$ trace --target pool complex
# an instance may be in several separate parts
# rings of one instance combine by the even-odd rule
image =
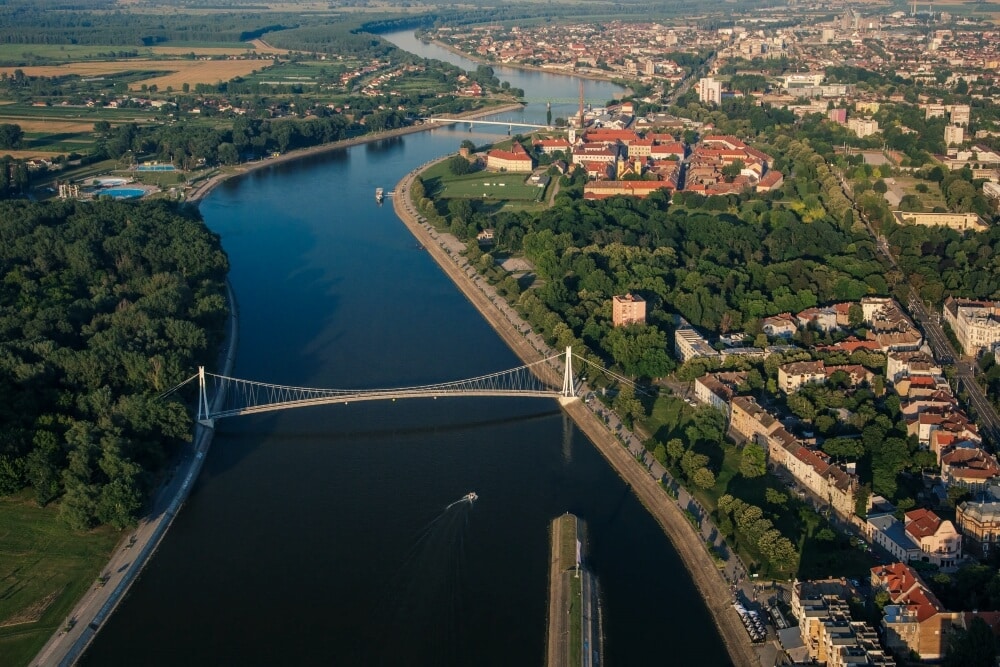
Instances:
[[[140,165],[136,167],[136,171],[155,172],[162,172],[175,171],[175,167],[172,165]]]
[[[102,196],[106,195],[118,199],[124,199],[139,198],[146,194],[145,190],[138,188],[113,188],[100,191],[98,194]]]

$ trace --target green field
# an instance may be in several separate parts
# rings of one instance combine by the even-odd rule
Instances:
[[[468,199],[519,202],[537,202],[544,193],[544,189],[531,184],[526,184],[527,173],[502,173],[483,171],[457,176],[451,173],[446,161],[433,166],[425,172],[423,179],[428,193],[439,199]]]
[[[535,201],[538,197],[541,189],[534,185],[525,184],[526,174],[503,173],[483,172],[457,177],[444,183],[443,198],[487,199],[513,201]]]
[[[140,57],[150,57],[154,54],[149,48],[120,46],[52,44],[0,44],[0,64],[11,65],[50,64],[88,60],[106,59],[109,53],[121,51],[136,51]]]
[[[59,627],[72,607],[95,582],[121,534],[106,528],[83,534],[73,531],[55,517],[55,507],[38,508],[26,493],[16,497],[0,500],[0,622],[0,663],[7,665],[27,664],[54,631]]]

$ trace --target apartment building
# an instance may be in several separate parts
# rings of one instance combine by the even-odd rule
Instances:
[[[943,311],[944,320],[948,323],[958,339],[965,354],[977,355],[984,349],[990,349],[1000,342],[1000,302],[976,301],[949,297],[945,300]]]
[[[802,361],[784,364],[778,367],[778,387],[787,394],[791,394],[806,384],[823,383],[827,377],[823,361]]]
[[[719,352],[712,347],[707,340],[683,318],[677,317],[678,325],[675,331],[675,356],[682,362],[698,357],[719,357]]]
[[[852,593],[844,580],[830,579],[814,581],[796,581],[792,590],[791,610],[798,623],[801,639],[808,651],[809,657],[817,662],[829,666],[866,665],[882,667],[895,666],[894,658],[880,646],[876,631],[865,623],[852,621],[847,601]]]
[[[633,324],[645,324],[646,320],[646,302],[642,297],[629,293],[624,295],[614,295],[612,301],[612,313],[613,325],[617,327]]]
[[[901,562],[871,568],[871,583],[873,591],[882,590],[887,592],[892,603],[885,606],[882,626],[887,649],[905,652],[913,651],[923,660],[936,660],[942,658],[947,650],[948,638],[953,627],[964,627],[964,615],[960,612],[949,612],[926,585],[914,569]]]

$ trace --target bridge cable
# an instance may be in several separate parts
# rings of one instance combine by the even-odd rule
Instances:
[[[197,373],[170,389],[165,391],[157,396],[155,400],[161,400],[167,397],[175,392],[198,377]]]

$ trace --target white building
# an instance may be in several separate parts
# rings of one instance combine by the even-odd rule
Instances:
[[[959,145],[964,143],[964,128],[957,125],[947,125],[944,130],[944,143],[949,146],[954,145]]]
[[[871,119],[861,118],[852,118],[847,120],[847,128],[852,131],[860,138],[866,137],[875,134],[879,132],[879,126],[877,121]]]
[[[717,81],[711,77],[707,77],[699,80],[697,87],[700,102],[707,104],[712,103],[717,105],[721,104],[722,86],[721,81]]]
[[[990,348],[1000,341],[1000,302],[959,300],[949,297],[944,304],[943,312],[945,321],[949,324],[962,346],[964,353],[970,355],[978,355],[981,350]]]

